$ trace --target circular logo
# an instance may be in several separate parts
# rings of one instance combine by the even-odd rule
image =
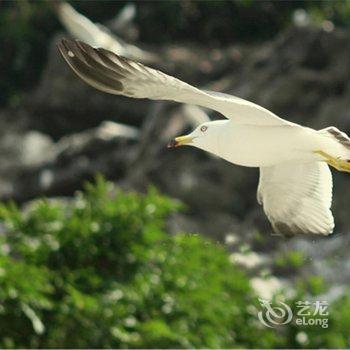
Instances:
[[[261,323],[267,327],[272,328],[281,325],[287,324],[291,321],[293,316],[291,308],[286,304],[280,301],[277,304],[279,305],[272,305],[272,302],[264,299],[259,299],[260,303],[264,310],[258,312],[258,317]]]

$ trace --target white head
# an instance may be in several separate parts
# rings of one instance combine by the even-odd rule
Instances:
[[[193,146],[214,154],[219,155],[219,143],[222,137],[222,132],[228,120],[218,120],[204,123],[200,125],[193,131],[189,135],[181,136],[177,137],[168,144],[168,148],[173,148],[185,145]]]

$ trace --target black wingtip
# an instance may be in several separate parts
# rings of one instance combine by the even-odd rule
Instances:
[[[59,51],[66,62],[75,73],[77,75],[90,86],[102,91],[113,94],[119,94],[123,90],[123,86],[121,80],[122,75],[105,66],[101,60],[96,55],[95,50],[89,45],[81,41],[62,38],[57,45]]]
[[[60,53],[64,56],[64,53],[68,51],[67,45],[69,41],[68,39],[64,38],[63,38],[56,44],[58,45],[56,45]]]
[[[71,40],[66,38],[62,38],[58,44],[58,46],[61,45],[65,46],[68,42],[73,41]]]
[[[60,42],[57,45],[59,51],[63,57],[67,62],[68,63],[74,58],[78,55],[83,62],[84,60],[79,53],[80,50],[84,51],[82,47],[80,47],[78,41],[65,38],[62,38]]]

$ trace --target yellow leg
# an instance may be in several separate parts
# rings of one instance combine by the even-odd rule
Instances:
[[[313,152],[320,155],[321,155],[329,165],[340,171],[346,172],[350,172],[350,160],[345,160],[338,158],[336,158],[323,151],[319,150]]]

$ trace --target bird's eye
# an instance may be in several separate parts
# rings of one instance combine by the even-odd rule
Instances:
[[[203,132],[204,132],[209,128],[207,126],[203,126],[199,129]]]

